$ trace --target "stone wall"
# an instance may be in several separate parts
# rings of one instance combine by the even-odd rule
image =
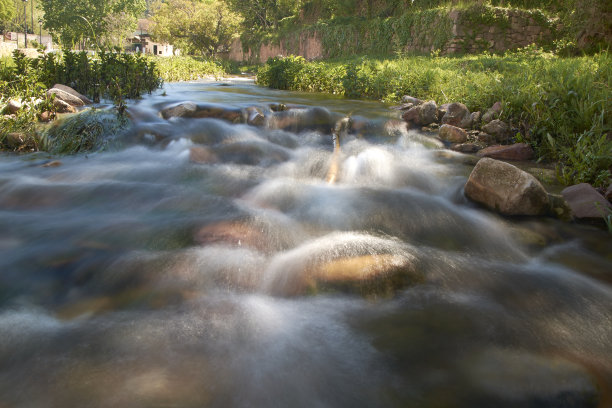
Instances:
[[[540,15],[524,10],[496,8],[486,8],[487,14],[485,20],[473,11],[453,10],[448,15],[452,28],[444,45],[436,48],[434,31],[417,32],[413,26],[408,33],[409,40],[402,46],[391,50],[390,54],[400,52],[408,52],[429,53],[439,48],[443,55],[474,52],[489,51],[493,52],[519,48],[535,43],[540,44],[553,40],[553,24],[547,21]],[[245,51],[240,40],[235,40],[231,47],[228,59],[235,61],[264,62],[271,57],[294,55],[300,55],[310,60],[324,58],[329,56],[324,47],[321,33],[305,31],[297,35],[297,39],[282,39],[276,43],[263,43],[258,48]],[[398,32],[392,33],[391,44],[398,36]],[[364,43],[367,38],[362,39],[356,38],[356,42]],[[370,34],[364,33],[365,38]],[[345,47],[352,47],[349,43]]]

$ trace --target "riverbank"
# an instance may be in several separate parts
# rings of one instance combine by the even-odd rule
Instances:
[[[435,100],[439,105],[460,101],[472,112],[485,112],[498,101],[504,106],[498,117],[510,125],[513,141],[529,143],[534,149],[539,161],[557,163],[559,176],[565,184],[587,182],[599,186],[606,186],[611,182],[609,169],[612,164],[612,100],[610,89],[612,82],[612,57],[608,52],[589,56],[565,58],[531,47],[501,55],[482,54],[457,57],[419,56],[384,59],[367,57],[321,62],[310,62],[300,57],[273,58],[258,71],[257,83],[274,88],[329,93],[354,98],[378,99],[391,103],[399,102],[404,94],[424,100]]]

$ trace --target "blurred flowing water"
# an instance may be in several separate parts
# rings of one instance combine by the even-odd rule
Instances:
[[[382,104],[263,89],[243,80],[225,83],[167,83],[164,94],[151,95],[127,108],[135,123],[117,147],[103,152],[56,157],[39,154],[0,156],[0,407],[612,407],[612,241],[605,231],[544,218],[508,220],[477,208],[464,198],[462,189],[470,170],[463,156],[445,150],[425,135],[404,129]],[[169,104],[187,100],[238,109],[280,103],[298,107],[273,114],[259,127],[208,118],[160,118],[159,111]],[[341,151],[334,156],[331,128],[320,117],[335,121],[350,113],[358,124],[342,134]],[[326,183],[326,176],[334,161],[337,166],[336,183]]]

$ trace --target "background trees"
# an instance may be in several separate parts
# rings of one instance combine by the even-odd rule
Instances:
[[[155,2],[151,7],[152,23],[151,31],[154,39],[172,43],[177,47],[188,53],[212,56],[228,47],[234,37],[238,33],[242,18],[236,13],[232,11],[224,1],[218,0],[169,0]]]
[[[96,41],[113,39],[112,31],[120,27],[126,32],[134,31],[136,26],[136,18],[144,13],[146,6],[145,0],[40,0],[44,15],[44,27],[55,35],[64,46],[71,47],[81,40],[88,38]]]
[[[13,0],[0,0],[0,25],[3,27],[5,23],[9,21],[14,17],[15,13],[15,8],[13,2]]]

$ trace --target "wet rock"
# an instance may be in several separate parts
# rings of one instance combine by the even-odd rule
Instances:
[[[254,107],[248,107],[245,112],[247,117],[246,121],[249,125],[253,126],[257,126],[259,127],[264,125],[265,123],[265,117],[263,113],[258,108]]]
[[[603,196],[593,187],[587,183],[582,183],[565,188],[561,194],[568,204],[572,211],[573,217],[580,219],[601,219],[612,211],[612,206],[608,200]]]
[[[325,108],[319,107],[311,108],[297,108],[284,111],[276,112],[268,118],[267,124],[270,128],[287,130],[297,132],[307,129],[318,130],[325,133],[330,133],[334,127],[337,119],[330,111]]]
[[[274,112],[280,112],[285,111],[289,109],[288,106],[282,103],[274,103],[269,105],[270,109]]]
[[[168,106],[162,109],[160,113],[164,119],[170,119],[175,117],[188,118],[213,118],[225,120],[234,123],[240,122],[242,118],[242,113],[240,109],[231,108],[219,105],[189,102],[180,102]]]
[[[548,193],[536,178],[512,165],[504,162],[488,158],[483,158],[478,162],[470,175],[465,187],[465,194],[468,198],[504,215],[543,215],[549,211],[549,200]]]
[[[48,122],[54,119],[54,115],[53,113],[48,111],[43,111],[39,116],[39,121],[44,122]]]
[[[8,102],[7,107],[9,113],[12,114],[16,114],[21,110],[23,106],[21,101],[13,99]]]
[[[408,95],[404,95],[402,98],[401,102],[405,104],[412,103],[410,104],[416,105],[420,105],[424,102],[421,100]]]
[[[203,164],[214,163],[218,162],[218,158],[209,148],[202,146],[192,146],[189,151],[189,159],[191,162]]]
[[[40,167],[46,168],[57,167],[61,166],[63,164],[61,161],[57,160],[51,160],[53,161],[49,161],[41,165]]]
[[[229,221],[223,221],[214,224],[208,225],[199,229],[194,235],[194,240],[201,245],[206,245],[221,244],[232,246],[245,246],[261,250],[266,250],[268,239],[260,230],[251,226],[246,223]]]
[[[414,106],[403,113],[402,118],[403,119],[410,124],[417,124],[420,112],[420,107],[418,106]]]
[[[434,100],[430,100],[420,105],[418,121],[418,124],[424,126],[430,125],[438,120],[437,111],[437,106]]]
[[[504,160],[523,161],[530,160],[534,157],[534,152],[530,145],[523,143],[517,143],[510,145],[496,145],[487,147],[478,152],[478,155],[482,157],[487,157],[499,160]]]
[[[463,153],[475,153],[479,151],[481,147],[473,143],[456,143],[451,145],[451,150]]]
[[[471,127],[472,123],[472,118],[471,114],[468,109],[464,104],[460,103],[452,103],[446,106],[446,111],[444,115],[441,120],[442,124],[446,124],[466,129]]]
[[[405,111],[415,106],[413,103],[403,103],[403,104],[396,106],[395,106],[390,109],[401,111]]]
[[[445,124],[440,127],[439,132],[439,137],[443,140],[448,141],[452,143],[464,143],[467,141],[468,135],[466,131],[458,127],[446,124]]]
[[[17,132],[13,132],[7,134],[3,141],[4,145],[10,148],[17,148],[25,144],[27,139],[27,135],[23,133]]]
[[[84,106],[92,103],[92,101],[85,96],[79,93],[73,89],[63,85],[57,84],[47,91],[47,96],[55,95],[55,100],[60,100],[71,106],[76,107]]]
[[[53,102],[54,107],[55,107],[57,112],[60,113],[74,113],[76,112],[76,108],[68,103],[60,99],[54,99]]]
[[[502,106],[501,102],[496,102],[492,107],[488,109],[486,113],[482,116],[482,124],[486,124],[499,117],[500,114],[502,110]]]
[[[496,119],[482,126],[482,130],[486,133],[494,137],[497,142],[501,142],[507,140],[510,136],[510,127],[504,122],[500,120]]]

